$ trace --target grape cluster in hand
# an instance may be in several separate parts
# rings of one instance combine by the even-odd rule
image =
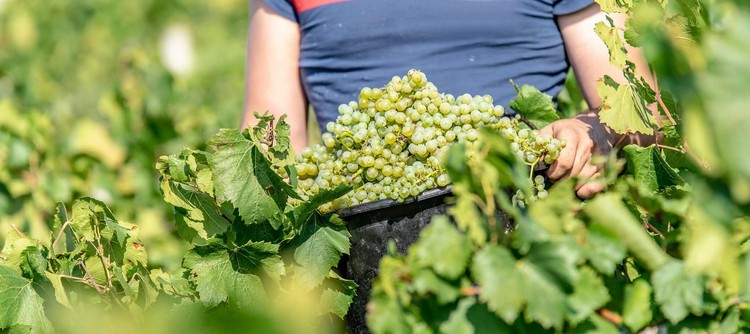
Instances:
[[[382,88],[362,88],[359,99],[339,106],[339,115],[335,122],[328,122],[321,143],[305,148],[297,158],[296,168],[299,178],[299,190],[303,198],[343,183],[355,187],[348,194],[321,207],[321,211],[331,211],[362,203],[385,199],[400,201],[416,196],[428,189],[447,186],[451,181],[440,163],[450,143],[462,142],[467,146],[469,158],[473,155],[472,148],[478,137],[478,128],[486,126],[497,128],[511,143],[512,149],[527,162],[554,161],[564,144],[540,134],[535,130],[523,129],[516,118],[507,118],[503,106],[494,105],[491,95],[473,96],[466,94],[457,97],[442,93],[419,70],[410,70],[404,77],[395,76]]]

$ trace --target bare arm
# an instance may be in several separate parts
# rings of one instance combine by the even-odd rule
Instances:
[[[608,51],[605,44],[594,31],[596,23],[606,21],[605,14],[601,12],[598,5],[594,4],[580,11],[556,18],[562,34],[568,56],[584,96],[591,110],[574,118],[555,122],[542,129],[543,132],[550,134],[557,138],[565,138],[569,145],[561,152],[560,158],[549,167],[548,176],[554,180],[570,177],[579,177],[581,180],[576,187],[577,195],[583,198],[589,198],[603,189],[603,185],[593,180],[597,179],[602,166],[593,164],[592,159],[594,155],[607,154],[615,144],[623,144],[639,141],[636,136],[628,136],[624,140],[600,122],[596,112],[602,104],[597,92],[597,80],[606,75],[623,84],[625,80],[621,70],[610,64]],[[639,49],[628,48],[630,58],[649,83],[653,82],[648,73],[648,67]],[[625,17],[621,16],[612,16],[616,26],[623,28]]]
[[[606,14],[601,12],[598,5],[592,5],[585,9],[571,14],[557,17],[558,25],[562,34],[569,60],[577,78],[585,99],[592,110],[596,110],[601,106],[601,101],[597,93],[596,84],[597,80],[607,74],[619,83],[624,83],[625,79],[620,70],[609,63],[609,53],[604,43],[594,31],[595,25],[599,22],[606,22]],[[645,60],[640,49],[634,48],[626,44],[627,49],[630,60],[634,62],[639,71],[649,83],[653,83]],[[611,14],[610,16],[620,31],[624,30],[626,17],[621,14]]]
[[[307,126],[306,122],[307,102],[300,80],[298,61],[299,55],[300,32],[297,24],[277,14],[267,7],[262,1],[255,0],[250,2],[250,23],[248,37],[244,115],[242,122],[243,128],[256,122],[252,112],[262,113],[268,111],[278,118],[283,114],[287,115],[287,121],[291,127],[292,145],[297,153],[307,145]]]

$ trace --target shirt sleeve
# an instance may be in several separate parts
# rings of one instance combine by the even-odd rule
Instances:
[[[557,16],[570,14],[582,10],[595,2],[592,0],[554,0],[553,5],[553,14]]]
[[[297,15],[291,2],[291,0],[263,0],[265,4],[275,12],[283,17],[295,22],[299,22],[298,21]]]

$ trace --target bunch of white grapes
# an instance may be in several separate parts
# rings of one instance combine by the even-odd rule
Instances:
[[[467,146],[469,158],[473,155],[472,148],[478,137],[478,128],[491,125],[511,141],[511,148],[532,168],[541,162],[550,163],[556,159],[564,143],[536,131],[522,128],[518,118],[506,118],[503,106],[494,105],[491,95],[473,96],[466,94],[457,97],[442,93],[419,70],[410,70],[404,77],[395,76],[382,88],[362,88],[359,99],[339,106],[339,115],[335,122],[328,122],[321,143],[303,149],[297,159],[296,168],[299,179],[299,190],[302,197],[314,195],[323,189],[333,188],[342,183],[355,188],[348,194],[319,208],[326,212],[363,203],[386,199],[400,201],[417,196],[425,190],[449,185],[450,181],[441,164],[441,159],[451,143],[462,142]],[[535,196],[543,197],[539,190]]]

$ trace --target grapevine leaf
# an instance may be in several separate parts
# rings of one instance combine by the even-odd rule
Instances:
[[[619,29],[613,25],[612,21],[608,17],[609,25],[603,22],[596,23],[594,30],[604,42],[609,51],[611,64],[618,68],[623,68],[626,66],[626,62],[628,58],[626,49],[620,35]]]
[[[574,289],[574,293],[568,297],[569,319],[573,324],[577,324],[590,316],[598,309],[606,304],[610,299],[609,291],[595,271],[588,267],[581,267],[579,278],[576,283]]]
[[[286,115],[282,115],[278,120],[278,122],[274,129],[275,133],[275,145],[271,146],[269,149],[273,155],[276,161],[285,165],[293,165],[295,156],[291,146],[291,126],[285,121]]]
[[[448,174],[455,185],[466,182],[469,174],[467,166],[465,162],[466,160],[466,146],[460,142],[449,147],[445,160],[445,164]]]
[[[175,219],[175,228],[180,238],[193,243],[198,244],[204,244],[202,241],[208,239],[203,226],[200,222],[196,222],[189,219],[184,215],[179,212],[179,210],[175,210],[176,212],[174,219]]]
[[[413,329],[409,326],[408,319],[409,314],[402,309],[398,299],[389,296],[383,293],[378,293],[374,288],[372,297],[367,306],[368,310],[366,317],[367,327],[374,333],[411,333]]]
[[[322,189],[315,195],[311,197],[306,201],[302,202],[299,206],[295,207],[291,212],[287,214],[291,220],[297,224],[301,224],[309,219],[316,209],[322,205],[337,199],[346,194],[353,188],[347,186],[342,183],[333,189]]]
[[[340,260],[342,254],[348,254],[350,246],[349,240],[351,236],[338,217],[334,215],[323,215],[315,213],[302,226],[302,230],[292,243],[295,248],[294,259],[300,266],[294,270],[295,278],[310,288],[318,286],[326,276],[332,267],[336,266]]]
[[[638,221],[622,202],[618,194],[609,193],[600,195],[587,203],[583,210],[586,215],[591,218],[593,222],[599,223],[606,230],[616,235],[623,241],[627,248],[634,256],[638,260],[649,270],[655,270],[668,262],[670,258],[656,243],[650,235],[646,232]]]
[[[232,226],[232,230],[235,234],[235,243],[242,244],[252,241],[261,241],[273,243],[280,243],[284,238],[284,231],[280,228],[276,228],[270,223],[265,223],[259,224],[248,225],[240,224]]]
[[[474,244],[481,246],[485,244],[487,240],[487,232],[481,215],[478,209],[472,200],[470,196],[459,196],[460,187],[454,187],[454,193],[456,196],[456,205],[448,209],[450,214],[455,220],[458,226],[461,230],[466,232]]]
[[[583,323],[575,327],[571,332],[573,334],[618,334],[622,333],[615,325],[600,316],[596,315],[591,317]]]
[[[228,201],[232,203],[247,224],[261,223],[272,218],[275,213],[281,210],[280,202],[285,202],[285,194],[286,190],[282,187],[272,190],[274,184],[270,183],[262,185],[260,179],[267,180],[274,179],[273,174],[278,177],[270,167],[268,162],[250,140],[246,139],[241,133],[234,129],[223,129],[209,141],[209,145],[213,147],[214,152],[209,159],[210,166],[214,174],[214,183],[216,198],[221,202]],[[264,186],[269,187],[269,191],[273,191],[276,196],[272,197],[267,194]]]
[[[121,243],[125,240],[126,232],[122,229],[117,227],[116,219],[112,213],[103,202],[90,198],[85,197],[75,201],[73,205],[70,226],[79,238],[92,242],[96,239],[95,229],[99,230],[102,237],[108,240],[113,236],[114,232],[117,232],[117,241]]]
[[[176,181],[181,182],[188,182],[189,178],[187,172],[188,167],[185,160],[180,158],[176,155],[170,155],[168,158],[168,166],[171,177]]]
[[[608,76],[597,81],[597,91],[602,100],[602,103],[599,115],[601,122],[605,124],[619,134],[638,132],[649,135],[653,134],[653,129],[655,122],[652,115],[648,109],[646,103],[637,93],[632,85],[626,84],[621,85],[617,83]]]
[[[652,288],[648,281],[639,277],[631,284],[626,286],[623,310],[623,323],[635,333],[650,323],[653,318],[651,307],[651,300]]]
[[[445,333],[468,334],[472,334],[475,332],[472,323],[467,318],[467,314],[468,309],[476,304],[475,300],[471,298],[464,298],[459,301],[457,306],[450,316],[449,319],[440,326],[440,332]]]
[[[321,296],[322,304],[327,306],[330,312],[342,319],[343,319],[347,313],[356,293],[356,289],[357,285],[354,281],[341,278],[332,271],[330,276],[326,281],[326,287]]]
[[[67,210],[63,202],[58,202],[53,222],[52,234],[56,239],[58,235],[60,240],[57,240],[56,248],[50,250],[53,252],[58,254],[68,252],[74,248],[73,243],[74,238],[71,230],[66,227],[64,231],[62,229],[65,223],[69,221],[67,214]]]
[[[638,30],[633,26],[633,22],[632,17],[628,18],[625,24],[625,29],[623,33],[623,37],[628,44],[635,47],[641,47],[642,45],[641,36]]]
[[[212,242],[208,245],[194,248],[185,256],[184,266],[192,271],[200,301],[209,308],[225,302],[242,307],[259,307],[266,298],[264,286],[261,280],[261,275],[277,281],[284,272],[284,265],[278,253],[278,245],[259,242],[250,242],[244,246],[231,249],[216,242]]]
[[[16,234],[9,234],[8,238],[7,238],[0,254],[0,264],[3,264],[18,271],[18,273],[22,273],[21,267],[25,259],[24,252],[27,248],[36,247],[36,242],[30,238],[26,237],[21,237]]]
[[[199,190],[207,194],[211,197],[214,197],[213,175],[209,169],[200,169],[197,174],[195,182]]]
[[[465,273],[466,267],[472,251],[471,243],[466,236],[458,231],[446,216],[436,216],[428,226],[421,232],[419,240],[410,247],[409,254],[414,256],[415,264],[419,266],[432,268],[437,274],[450,280],[456,279]]]
[[[206,239],[225,232],[230,225],[230,221],[223,217],[217,204],[209,194],[181,183],[171,181],[168,177],[164,177],[161,182],[160,187],[165,201],[178,208],[175,215],[184,216],[184,227],[192,228],[199,237]],[[184,233],[190,235],[193,233]]]
[[[587,258],[590,264],[601,273],[612,276],[618,264],[622,263],[626,255],[626,248],[622,241],[612,232],[606,229],[601,224],[593,223],[589,227],[586,242],[584,249]]]
[[[549,191],[549,197],[542,201],[538,201],[529,206],[529,213],[536,223],[551,235],[560,235],[570,231],[582,225],[580,221],[576,220],[574,216],[574,211],[580,203],[575,198],[575,193],[572,188],[576,184],[572,180],[566,180],[555,184]]]
[[[0,310],[0,329],[7,329],[19,326],[27,326],[31,329],[30,333],[46,333],[51,332],[52,328],[45,315],[43,303],[43,299],[38,295],[32,286],[32,281],[23,278],[20,274],[9,267],[0,264],[0,303],[3,307]]]
[[[56,301],[69,309],[73,310],[72,304],[71,305],[64,287],[60,276],[54,273],[46,272],[45,274],[48,280],[50,281],[53,288]]]
[[[723,174],[735,200],[746,205],[750,203],[750,158],[747,152],[746,138],[748,129],[750,129],[750,119],[744,111],[750,103],[750,97],[746,94],[735,94],[747,87],[747,79],[750,74],[750,65],[743,56],[750,52],[750,20],[743,8],[743,14],[734,19],[726,28],[707,35],[702,48],[711,63],[699,73],[695,79],[702,93],[701,99],[705,101],[705,106],[690,112],[690,122],[684,121],[686,130],[692,130],[686,136],[690,142],[691,151],[708,162],[711,167],[710,174]],[[707,159],[717,157],[721,162]],[[702,123],[700,118],[705,118]]]
[[[625,13],[634,5],[634,0],[595,0],[600,6],[602,11],[608,13]]]
[[[251,152],[251,156],[253,160],[254,170],[256,176],[261,185],[274,200],[278,207],[283,209],[286,205],[288,197],[291,197],[299,200],[300,198],[296,191],[279,176],[272,164],[263,154],[257,146],[252,148]]]
[[[35,282],[42,280],[46,280],[45,272],[47,269],[48,265],[47,261],[39,248],[32,246],[23,250],[21,254],[22,260],[20,266],[23,276]]]
[[[460,296],[460,290],[456,283],[449,282],[439,277],[432,269],[423,269],[414,271],[412,280],[415,291],[420,294],[424,295],[433,294],[437,299],[438,304],[443,305],[453,302]]]
[[[575,270],[574,264],[569,262],[569,257],[560,254],[567,251],[548,242],[538,248],[532,248],[528,257],[517,260],[507,249],[496,246],[489,246],[481,250],[475,255],[471,270],[473,277],[479,284],[481,288],[479,299],[486,303],[490,309],[508,323],[513,323],[525,306],[525,317],[527,321],[535,321],[547,328],[554,327],[559,329],[563,325],[566,302],[564,287],[573,283],[565,282],[567,273]],[[562,270],[558,267],[567,268]]]
[[[658,304],[660,309],[664,315],[672,324],[676,324],[685,318],[691,312],[698,313],[702,312],[704,296],[704,279],[698,276],[689,274],[685,272],[684,264],[679,261],[673,260],[663,266],[653,273],[652,280],[655,300]]]
[[[668,164],[661,155],[655,146],[641,147],[637,145],[628,145],[623,149],[628,165],[628,169],[634,176],[637,181],[645,185],[652,191],[656,191],[660,189],[664,189],[670,186],[681,185],[685,182]]]
[[[542,127],[560,118],[556,111],[552,96],[544,93],[532,86],[528,85],[524,85],[520,88],[516,84],[511,81],[517,92],[517,96],[510,102],[509,107],[513,109],[518,114],[534,123],[538,127]]]
[[[479,304],[472,298],[464,298],[458,302],[457,306],[450,316],[449,319],[440,326],[440,333],[470,334],[513,333],[509,325],[504,322],[489,310],[485,304]]]

